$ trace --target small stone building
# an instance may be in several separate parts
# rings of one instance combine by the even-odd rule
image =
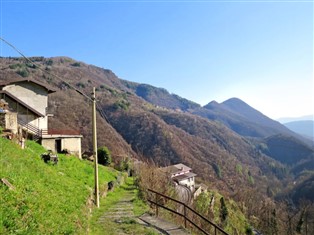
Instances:
[[[78,156],[81,158],[82,155],[81,150],[81,140],[82,136],[77,131],[69,130],[48,130],[47,132],[43,132],[42,134],[41,143],[45,148],[54,152],[67,152],[74,155]]]

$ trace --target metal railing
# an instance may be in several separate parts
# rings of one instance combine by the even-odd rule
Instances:
[[[20,126],[29,133],[33,135],[33,139],[36,141],[41,138],[41,130],[35,126],[20,119],[17,120],[19,121],[17,121]]]
[[[80,135],[80,131],[76,130],[72,130],[58,129],[42,129],[41,132],[42,137],[44,135]]]
[[[156,216],[158,216],[158,207],[160,207],[173,213],[183,218],[184,218],[184,227],[187,228],[187,221],[200,231],[207,235],[211,234],[203,228],[198,224],[193,221],[192,217],[197,218],[202,220],[209,225],[214,229],[214,234],[217,235],[217,231],[220,234],[228,235],[230,235],[217,225],[210,221],[190,207],[183,203],[177,200],[162,194],[156,191],[149,189],[148,190],[149,192],[154,194],[153,199],[149,198],[148,201],[156,206]],[[160,203],[161,200],[169,200],[177,204],[176,208],[184,207],[183,208],[183,212],[182,214],[179,210],[175,210],[165,205]]]

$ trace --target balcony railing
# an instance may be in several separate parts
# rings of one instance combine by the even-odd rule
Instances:
[[[80,131],[76,130],[72,130],[60,129],[42,129],[41,132],[42,137],[44,135],[80,135]]]

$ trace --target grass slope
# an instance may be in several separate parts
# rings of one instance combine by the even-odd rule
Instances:
[[[90,162],[82,161],[74,157],[59,155],[59,163],[56,165],[46,164],[41,160],[40,155],[46,151],[43,147],[33,142],[28,141],[26,150],[20,149],[17,145],[5,139],[0,138],[0,148],[1,178],[5,178],[13,185],[15,189],[11,190],[3,184],[0,185],[1,201],[1,205],[0,234],[82,234],[86,233],[88,224],[87,217],[87,199],[91,195],[93,186],[93,166]],[[117,174],[113,169],[99,166],[99,179],[100,185],[105,185],[106,182],[114,180]]]

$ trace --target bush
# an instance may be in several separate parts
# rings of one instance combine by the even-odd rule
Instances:
[[[218,178],[222,178],[222,175],[220,167],[218,164],[213,163],[212,166]]]
[[[253,235],[253,233],[254,235],[253,230],[251,226],[247,226],[246,229],[246,235]]]
[[[8,68],[13,69],[21,68],[24,66],[21,64],[12,64],[8,66],[10,67]]]
[[[227,219],[229,212],[228,214],[228,210],[227,208],[223,197],[221,197],[220,202],[221,203],[220,214],[221,223],[223,224],[226,220]]]
[[[115,110],[119,109],[128,110],[128,109],[130,105],[130,103],[126,100],[122,99],[117,101],[114,103],[114,108]]]
[[[85,84],[81,82],[79,82],[75,85],[80,88],[85,88]]]
[[[48,60],[44,63],[49,66],[51,66],[53,64],[53,60],[51,59]]]
[[[29,72],[25,69],[21,69],[23,70],[18,70],[16,73],[23,77],[28,77],[29,76]]]
[[[78,62],[74,62],[76,63],[71,64],[71,66],[76,67],[80,67],[82,65]]]
[[[105,146],[100,148],[97,151],[98,159],[98,163],[106,166],[110,165],[112,161],[111,154],[110,150],[106,147]]]

